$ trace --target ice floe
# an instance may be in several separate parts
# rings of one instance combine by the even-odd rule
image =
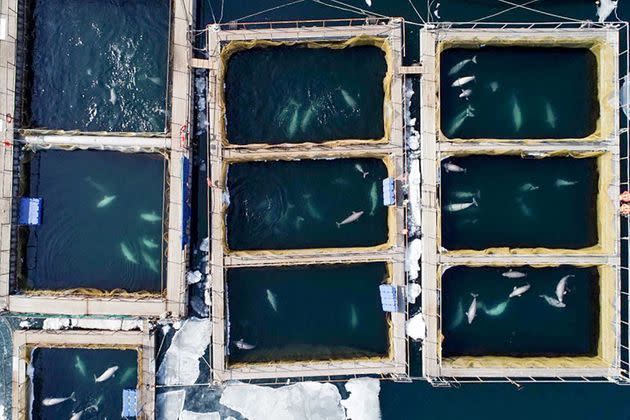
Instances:
[[[380,387],[380,383],[378,379],[372,378],[356,378],[348,381],[345,385],[346,390],[350,393],[349,397],[340,403],[346,408],[346,418],[353,420],[379,420],[381,416],[379,399]]]
[[[187,273],[187,282],[190,286],[190,284],[195,284],[202,280],[203,276],[201,272],[197,270],[193,271],[191,271]]]
[[[297,384],[276,388],[267,387],[241,383],[227,385],[220,399],[221,404],[233,410],[237,411],[243,416],[250,420],[265,420],[269,419],[282,420],[306,419],[313,420],[341,420],[345,419],[344,409],[341,405],[341,397],[337,388],[330,383],[302,382]]]
[[[407,299],[410,304],[415,304],[416,302],[417,297],[420,296],[421,292],[421,287],[419,284],[415,283],[409,283],[407,286]]]
[[[409,242],[407,250],[406,263],[406,270],[409,274],[409,278],[413,280],[417,279],[419,274],[420,268],[419,261],[421,257],[422,249],[421,247],[422,243],[420,239],[414,239]]]
[[[218,412],[200,413],[184,410],[179,417],[179,420],[221,420],[221,416]]]
[[[599,4],[597,6],[597,13],[599,22],[604,22],[613,12],[617,8],[618,2],[617,0],[599,0]]]
[[[156,416],[157,420],[171,420],[178,419],[182,413],[185,401],[186,391],[184,390],[177,390],[158,394],[156,397]]]
[[[420,168],[419,159],[412,159],[410,165],[408,176],[408,195],[410,212],[409,229],[409,236],[412,237],[420,235],[421,225],[420,185],[421,183]]]
[[[182,323],[181,327],[174,335],[170,346],[166,352],[157,372],[157,379],[159,384],[170,385],[193,385],[199,377],[200,371],[199,367],[200,359],[204,354],[209,345],[211,336],[211,320],[208,318],[201,319],[197,318],[190,318]]]
[[[415,340],[421,340],[425,338],[426,334],[426,327],[425,322],[421,311],[411,318],[406,322],[406,334],[410,337]]]

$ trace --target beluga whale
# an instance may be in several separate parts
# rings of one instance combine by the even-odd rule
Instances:
[[[521,296],[531,288],[530,284],[526,284],[518,287],[516,286],[515,285],[512,291],[509,295],[509,298],[515,297],[519,297]]]
[[[471,293],[471,295],[473,298],[468,310],[466,313],[467,319],[469,325],[472,323],[476,316],[477,304],[477,294]]]
[[[563,302],[564,295],[567,293],[566,288],[567,280],[572,277],[576,277],[573,275],[567,275],[563,277],[562,277],[557,284],[556,287],[555,291],[557,299],[559,302]]]
[[[362,211],[353,211],[350,215],[340,222],[336,222],[338,228],[339,228],[343,225],[351,223],[356,221],[365,213]]]

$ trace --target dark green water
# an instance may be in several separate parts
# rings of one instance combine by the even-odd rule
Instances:
[[[123,153],[104,151],[49,151],[36,152],[33,159],[25,169],[30,176],[29,191],[23,191],[23,195],[43,198],[42,224],[38,226],[23,229],[26,246],[26,256],[23,269],[26,275],[21,287],[31,289],[60,289],[86,287],[108,290],[120,288],[130,291],[162,291],[161,275],[162,193],[165,162],[161,155]],[[116,197],[104,206],[102,199]],[[127,259],[123,252],[123,244],[129,252]],[[142,219],[141,214],[152,216],[147,220]]]
[[[245,268],[227,270],[227,284],[230,338],[230,362],[258,362],[278,360],[324,360],[387,355],[389,341],[386,314],[382,311],[378,286],[386,280],[387,272],[385,263],[368,263],[370,264]],[[251,350],[239,350],[234,341],[242,340],[257,347]]]
[[[225,84],[228,142],[236,144],[301,142],[305,141],[318,142],[340,139],[381,139],[384,135],[383,106],[384,95],[383,80],[387,68],[383,51],[376,47],[364,46],[341,49],[294,47],[256,48],[239,52],[233,55],[228,63]]]
[[[91,131],[164,131],[166,116],[166,93],[169,14],[169,2],[165,0],[32,0],[33,8],[32,27],[29,31],[32,54],[29,92],[26,99],[31,104],[26,106],[25,126],[56,129],[77,129]]]
[[[442,132],[449,138],[503,138],[510,139],[537,138],[582,138],[594,133],[599,115],[599,105],[597,101],[597,81],[596,58],[588,49],[576,48],[486,47],[473,49],[454,48],[444,51],[441,56],[441,71],[440,104]],[[451,86],[456,80],[467,76],[475,76],[474,80],[460,87]],[[463,92],[470,94],[466,97],[459,97]],[[462,62],[475,58],[476,62]],[[455,71],[462,65],[461,70]]]
[[[524,159],[517,156],[492,156],[477,155],[449,158],[442,162],[441,189],[442,221],[442,246],[450,250],[465,249],[481,249],[506,246],[514,248],[539,247],[577,249],[595,245],[598,239],[596,220],[596,199],[598,176],[595,159],[590,158],[580,159],[565,157],[558,157],[539,159]],[[472,202],[471,193],[478,204],[460,211],[448,211],[448,205]],[[447,172],[444,165],[448,162],[463,168],[466,172]]]
[[[597,353],[597,341],[599,333],[599,275],[596,268],[579,268],[568,266],[549,268],[513,267],[515,271],[526,274],[526,278],[512,279],[501,275],[509,270],[505,267],[475,267],[457,266],[446,270],[442,277],[442,312],[444,340],[442,344],[443,356],[447,357],[467,355],[538,356],[586,355],[593,356]],[[556,298],[555,290],[558,281],[566,275],[573,275],[567,281],[567,294],[563,297],[564,308],[553,307],[539,296],[544,295]],[[469,325],[466,316],[473,299],[472,294],[476,294],[476,316]],[[508,298],[513,289],[527,284],[531,286],[522,296]]]
[[[96,405],[98,410],[91,408],[83,413],[80,419],[121,419],[123,389],[135,389],[137,385],[137,352],[132,350],[89,349],[69,348],[36,348],[32,354],[33,381],[32,388],[33,396],[32,419],[70,419],[72,415],[91,406]],[[46,398],[64,398],[70,396],[74,391],[76,401],[69,400],[52,406],[43,406],[42,401]],[[114,376],[102,382],[95,383],[95,376],[99,377],[105,370],[114,366],[119,366]]]
[[[227,184],[230,197],[230,203],[226,217],[228,245],[233,250],[288,249],[334,247],[371,246],[386,243],[388,234],[387,209],[383,206],[382,193],[382,180],[387,177],[387,169],[380,159],[337,159],[333,160],[315,160],[234,163],[229,167]],[[357,221],[341,225],[336,225],[355,212],[364,212]],[[369,173],[364,177],[361,171]]]

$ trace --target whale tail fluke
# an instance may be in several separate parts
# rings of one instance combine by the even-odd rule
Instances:
[[[71,396],[70,394],[70,399],[74,402],[76,402],[75,393],[76,392],[72,392]]]

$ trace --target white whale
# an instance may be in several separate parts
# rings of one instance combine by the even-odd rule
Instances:
[[[478,206],[478,204],[475,198],[473,197],[471,202],[465,203],[460,203],[448,204],[445,208],[446,211],[451,212],[455,212],[464,210],[472,206]]]
[[[471,293],[472,298],[473,296],[473,300],[471,303],[467,312],[466,312],[468,324],[471,324],[476,316],[477,304],[477,296],[479,295]]]
[[[114,366],[107,369],[98,377],[97,378],[95,374],[94,377],[96,383],[103,382],[111,378],[119,368],[118,366]]]
[[[454,81],[451,85],[451,87],[459,87],[463,86],[468,83],[474,80],[475,80],[475,76],[463,76],[465,77],[461,77]]]
[[[523,278],[527,276],[527,274],[522,272],[516,271],[512,269],[510,269],[506,272],[502,273],[502,276],[508,278],[514,279]]]
[[[338,228],[342,225],[348,224],[358,220],[364,213],[363,211],[353,211],[350,215],[340,222],[336,222]]]
[[[514,286],[513,291],[509,294],[509,298],[515,297],[519,297],[529,290],[531,286],[529,285],[531,284],[525,284],[525,285],[518,287]]]
[[[102,208],[108,206],[115,198],[116,200],[116,195],[112,195],[112,196],[105,195],[97,204],[97,208]]]
[[[134,264],[138,264],[138,262],[135,256],[123,241],[120,243],[121,251],[126,260]]]
[[[567,280],[571,277],[576,277],[573,275],[567,275],[563,277],[562,277],[558,283],[557,283],[555,291],[556,295],[557,298],[559,302],[563,302],[563,298],[566,293],[566,286]]]
[[[561,308],[567,307],[566,306],[566,304],[562,302],[561,303],[558,299],[544,295],[538,295],[541,297],[550,305],[554,307]]]
[[[266,293],[267,299],[273,310],[276,312],[278,311],[277,304],[277,300],[275,294],[274,294],[268,289],[267,288]]]

